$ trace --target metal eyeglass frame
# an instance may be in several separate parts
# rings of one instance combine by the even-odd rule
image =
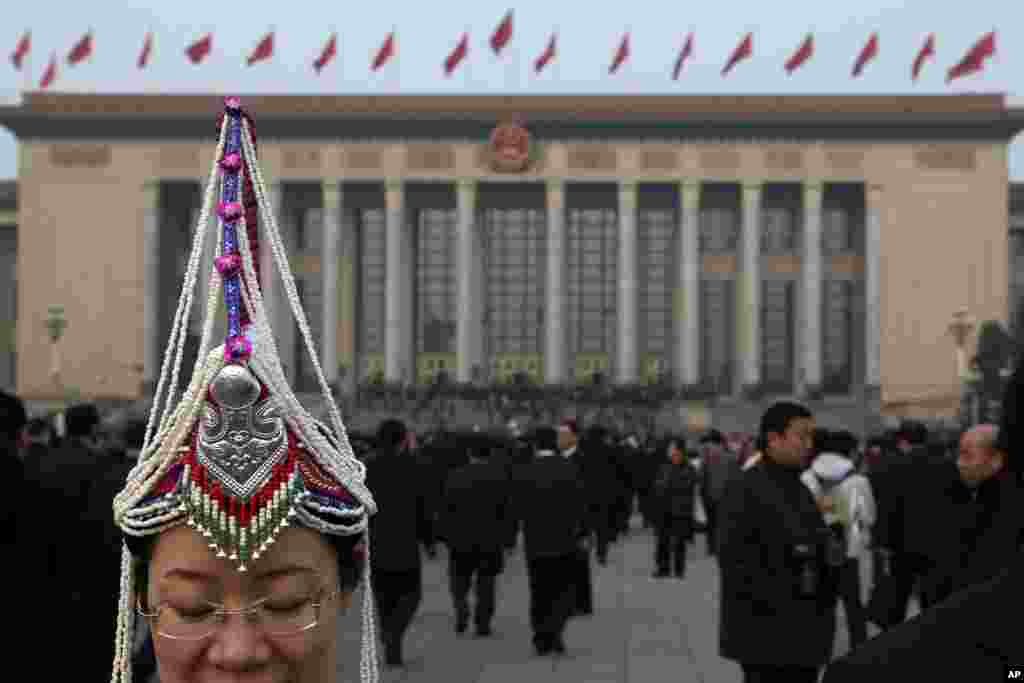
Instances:
[[[172,640],[192,642],[197,642],[213,636],[224,624],[227,616],[238,615],[245,617],[252,622],[259,623],[255,618],[257,610],[273,596],[268,596],[250,605],[236,609],[229,609],[220,604],[206,603],[215,609],[212,616],[216,621],[210,632],[199,637],[191,638],[168,635],[155,628],[155,620],[159,617],[160,611],[167,605],[160,603],[153,612],[147,612],[143,609],[140,595],[136,600],[136,610],[139,615],[149,620],[154,634]],[[338,597],[341,593],[340,589],[333,591],[325,596],[326,589],[322,589],[318,594],[316,600],[312,603],[315,613],[315,618],[312,623],[296,631],[284,634],[267,632],[267,634],[276,637],[293,637],[313,629],[320,624],[321,609],[326,603]]]

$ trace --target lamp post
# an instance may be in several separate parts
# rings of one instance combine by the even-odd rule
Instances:
[[[51,378],[58,387],[63,386],[60,380],[61,368],[61,359],[59,351],[59,342],[68,323],[65,317],[64,307],[59,305],[49,305],[46,323],[51,343],[51,365],[50,374]]]
[[[967,360],[967,353],[966,348],[969,337],[976,328],[976,322],[965,307],[955,312],[947,329],[954,339],[958,381],[960,382],[962,391],[970,386],[973,379],[973,374],[970,370]],[[971,422],[975,411],[973,405],[969,413]],[[973,404],[977,397],[968,396],[969,403]]]

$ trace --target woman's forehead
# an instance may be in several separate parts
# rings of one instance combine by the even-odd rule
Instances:
[[[318,533],[311,530],[293,527],[284,530],[277,539],[258,560],[252,562],[245,573],[239,573],[235,563],[227,558],[218,558],[203,536],[189,527],[179,526],[161,533],[155,543],[150,573],[158,581],[168,578],[189,581],[214,581],[225,583],[276,578],[289,575],[300,576],[333,575],[332,549]]]

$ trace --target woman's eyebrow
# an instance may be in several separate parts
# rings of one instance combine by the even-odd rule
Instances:
[[[164,573],[162,579],[175,578],[179,578],[191,581],[213,581],[217,579],[215,575],[203,572],[198,570],[185,568],[174,568]]]
[[[267,579],[298,574],[313,574],[317,573],[315,568],[302,565],[286,565],[279,567],[273,567],[255,574],[253,578],[260,579]]]

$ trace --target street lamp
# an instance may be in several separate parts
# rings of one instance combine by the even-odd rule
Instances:
[[[949,325],[948,329],[954,340],[956,350],[957,376],[962,381],[969,381],[971,377],[968,364],[966,347],[969,336],[976,329],[976,322],[966,309],[960,309],[953,313],[953,318]]]
[[[51,368],[50,373],[52,380],[56,383],[60,384],[61,361],[58,344],[68,323],[65,317],[64,307],[59,305],[49,305],[46,324],[51,342]]]
[[[966,400],[968,404],[968,419],[971,423],[976,421],[975,410],[979,406],[971,404],[976,404],[979,397],[975,396],[975,401],[972,401],[969,392],[970,383],[974,380],[974,376],[967,361],[967,353],[966,348],[968,339],[976,327],[976,322],[966,309],[962,308],[954,312],[952,320],[947,329],[954,339],[958,380],[961,384],[962,400]]]

